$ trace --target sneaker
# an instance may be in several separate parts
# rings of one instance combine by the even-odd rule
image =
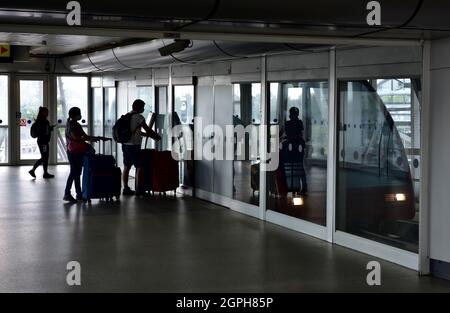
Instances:
[[[124,188],[122,194],[125,196],[130,196],[135,195],[135,191],[134,191],[129,188]]]
[[[51,179],[55,177],[54,175],[47,173],[46,172],[43,176],[44,179]]]
[[[34,170],[30,170],[29,173],[33,178],[36,178],[35,171]]]
[[[63,199],[65,201],[74,203],[78,201],[74,198],[73,197],[71,194],[67,194],[69,195],[65,195]]]

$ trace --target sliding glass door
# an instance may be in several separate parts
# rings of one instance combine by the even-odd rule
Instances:
[[[387,78],[381,79],[348,80],[339,82],[339,124],[337,188],[336,219],[336,230],[415,253],[418,253],[419,225],[420,156],[420,105],[419,100],[420,80],[413,78]]]
[[[327,217],[327,170],[328,148],[328,105],[329,94],[327,81],[300,81],[296,82],[270,82],[270,92],[268,116],[270,145],[279,141],[279,148],[276,156],[278,160],[278,167],[267,174],[267,190],[268,196],[267,209],[276,212],[326,227]]]

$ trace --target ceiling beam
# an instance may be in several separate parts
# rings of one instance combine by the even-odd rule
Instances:
[[[354,45],[377,46],[421,46],[423,41],[418,39],[377,38],[333,37],[335,36],[309,36],[278,34],[246,33],[203,32],[175,31],[148,30],[136,29],[122,29],[82,27],[30,25],[1,24],[0,27],[0,32],[24,33],[41,34],[98,36],[113,37],[132,38],[167,39],[165,38],[199,40],[213,40],[243,42],[285,43],[296,44],[329,45]]]

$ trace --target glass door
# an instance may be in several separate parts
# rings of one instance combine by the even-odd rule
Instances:
[[[317,229],[317,225],[323,228],[327,223],[326,208],[327,190],[328,126],[328,81],[299,81],[295,82],[270,82],[270,95],[268,120],[270,124],[269,134],[270,144],[279,141],[278,166],[272,171],[267,172],[267,182],[268,194],[267,207],[270,212],[279,214],[307,222],[310,229]],[[281,218],[278,214],[274,216]]]
[[[174,107],[172,121],[172,125],[175,126],[181,127],[182,131],[179,133],[177,149],[180,156],[180,184],[184,191],[188,193],[192,192],[193,182],[193,139],[192,135],[194,130],[194,85],[180,85],[173,88],[174,100],[173,105]]]
[[[420,168],[420,79],[402,78],[343,80],[339,82],[339,124],[337,188],[336,229],[340,238],[347,234],[418,254],[419,232]]]
[[[18,159],[19,163],[24,164],[31,163],[40,158],[40,154],[36,139],[31,137],[30,132],[31,127],[36,117],[41,106],[47,106],[47,77],[34,77],[19,77],[18,82],[18,108],[17,113],[18,141],[17,139]]]
[[[233,84],[233,126],[235,127],[234,140],[233,181],[233,199],[248,204],[259,206],[260,178],[259,137],[259,129],[261,122],[261,83],[241,83],[239,84]]]

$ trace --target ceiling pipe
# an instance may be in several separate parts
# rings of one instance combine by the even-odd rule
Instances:
[[[249,56],[274,53],[293,50],[294,47],[290,48],[285,45],[268,43],[248,44],[228,42],[212,41],[193,41],[192,47],[178,53],[165,56],[161,56],[159,49],[167,45],[173,41],[161,39],[143,43],[121,47],[63,58],[63,62],[67,68],[76,73],[107,72],[114,72],[132,69],[141,69],[167,65],[175,63],[179,63],[194,64],[199,62],[223,60],[228,59],[241,58]]]

